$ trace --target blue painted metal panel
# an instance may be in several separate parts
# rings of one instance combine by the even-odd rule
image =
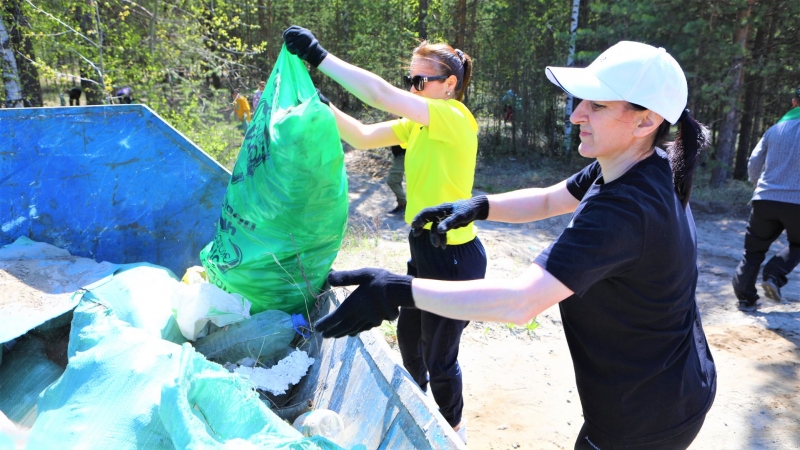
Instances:
[[[315,361],[308,373],[292,392],[292,404],[303,404],[310,399],[314,409],[330,409],[340,414],[344,423],[344,430],[336,441],[345,448],[360,449],[399,449],[454,450],[466,448],[449,425],[438,412],[436,406],[419,388],[407,372],[390,355],[391,349],[376,329],[351,337],[336,339],[324,339],[316,332],[303,347]],[[332,291],[328,291],[322,301],[319,309],[312,315],[319,317],[333,309],[341,301],[334,296]]]
[[[0,245],[11,243],[21,235],[69,250],[71,254],[116,263],[148,262],[165,266],[180,276],[188,266],[199,265],[198,252],[212,240],[230,173],[143,104],[82,107],[50,108],[0,109],[0,223]]]

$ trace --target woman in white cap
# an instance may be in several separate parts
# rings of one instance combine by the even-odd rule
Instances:
[[[707,143],[707,130],[688,115],[686,77],[678,64],[664,49],[634,42],[620,42],[603,53],[587,68],[546,68],[548,79],[581,100],[569,119],[580,128],[580,154],[596,160],[568,179],[548,188],[523,190],[448,203],[421,211],[412,223],[415,230],[432,221],[438,242],[446,242],[445,231],[479,220],[526,222],[572,212],[569,225],[521,276],[512,280],[479,280],[456,282],[410,278],[375,269],[330,273],[331,285],[360,285],[337,310],[316,323],[325,337],[352,334],[379,324],[389,311],[412,306],[444,316],[465,320],[483,320],[523,324],[558,302],[572,357],[585,420],[575,444],[575,449],[686,449],[698,433],[715,397],[716,371],[701,324],[695,296],[698,275],[695,227],[688,204],[697,154]],[[669,133],[670,123],[678,125],[677,139],[662,150],[658,147]]]

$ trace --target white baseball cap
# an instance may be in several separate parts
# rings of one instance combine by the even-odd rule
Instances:
[[[546,74],[549,80],[576,98],[597,101],[625,101],[639,105],[657,113],[673,124],[677,122],[686,106],[688,94],[687,82],[683,71],[677,61],[662,48],[657,48],[640,42],[621,41],[605,51],[586,68],[546,67]]]

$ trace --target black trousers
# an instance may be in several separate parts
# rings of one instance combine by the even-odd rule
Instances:
[[[579,433],[574,448],[576,450],[683,450],[687,449],[694,440],[702,427],[705,416],[696,423],[677,435],[661,441],[645,444],[633,446],[622,446],[610,444],[597,435],[598,434],[585,422]]]
[[[787,276],[800,262],[800,204],[796,204],[766,200],[754,200],[752,204],[752,210],[746,231],[743,258],[737,268],[732,281],[735,294],[739,300],[753,301],[759,298],[755,285],[757,280],[759,271],[771,244],[786,230],[789,246],[778,253],[767,262],[763,269],[762,275],[763,279],[773,277],[780,288],[787,283]]]
[[[461,334],[468,321],[454,320],[414,308],[401,308],[397,326],[398,345],[405,368],[422,390],[426,391],[429,383],[440,412],[451,426],[456,426],[461,422],[463,407],[463,387],[461,370],[457,360]],[[408,274],[415,277],[444,280],[466,280],[481,279],[485,277],[487,262],[484,247],[478,238],[461,245],[448,245],[445,250],[435,247],[430,243],[430,233],[426,230],[418,238],[409,233],[411,257],[408,263]]]

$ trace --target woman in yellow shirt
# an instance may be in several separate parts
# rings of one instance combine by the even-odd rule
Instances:
[[[251,111],[247,99],[241,95],[239,90],[235,89],[233,92],[233,101],[234,111],[237,119],[240,123],[240,127],[243,133],[246,133],[251,117]]]
[[[421,43],[413,52],[409,73],[405,78],[407,90],[398,89],[376,75],[340,60],[323,49],[310,31],[293,25],[283,33],[287,49],[320,70],[368,105],[396,115],[401,119],[373,124],[364,124],[331,106],[341,137],[355,148],[366,149],[400,145],[406,147],[407,205],[404,218],[409,223],[423,208],[471,198],[476,160],[478,126],[471,112],[461,103],[471,76],[472,62],[468,55],[448,45]],[[443,416],[465,441],[465,429],[461,420],[463,405],[461,372],[457,360],[461,333],[468,322],[446,318],[414,308],[401,308],[398,321],[398,342],[405,367],[424,391],[430,382],[432,392]],[[486,254],[472,224],[450,231],[445,235],[431,234],[429,224],[417,234],[409,233],[411,258],[408,262],[408,274],[416,277],[446,280],[468,280],[485,278]],[[354,335],[366,328],[354,327],[347,334]]]

